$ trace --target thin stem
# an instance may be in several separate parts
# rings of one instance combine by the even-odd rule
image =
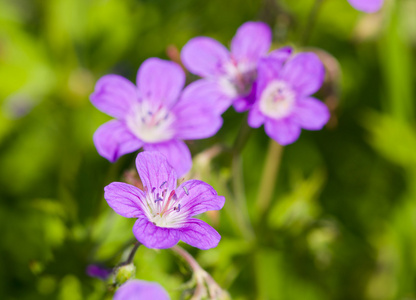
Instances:
[[[127,260],[122,264],[124,265],[131,264],[133,261],[135,255],[137,251],[141,244],[141,243],[137,241],[131,251],[129,255]]]
[[[241,153],[243,149],[247,142],[251,132],[251,127],[248,126],[247,119],[247,114],[241,125],[237,138],[234,143],[232,150],[232,181],[233,193],[236,205],[235,216],[240,224],[244,227],[242,231],[246,239],[250,241],[254,239],[254,231],[250,221],[245,194],[243,172],[243,167]]]
[[[249,126],[247,122],[247,114],[245,118],[244,118],[237,136],[235,140],[233,145],[232,152],[233,154],[238,153],[236,154],[241,153],[249,138],[250,134],[252,130]]]
[[[308,42],[313,31],[317,16],[320,10],[322,4],[324,0],[315,0],[314,6],[312,8],[309,14],[305,29],[301,38],[300,43],[302,45],[306,45]]]
[[[193,295],[192,300],[198,300],[204,298],[207,294],[206,288],[208,288],[209,299],[219,299],[217,298],[225,299],[228,294],[222,290],[220,286],[214,280],[209,273],[207,273],[189,253],[181,247],[175,244],[171,249],[185,260],[189,265],[193,272],[194,277],[196,282],[196,287]]]
[[[187,252],[186,250],[181,247],[177,245],[175,245],[170,249],[182,257],[189,265],[193,271],[193,272],[197,272],[201,270],[203,270],[202,267],[199,266],[198,262],[194,259],[192,255]]]
[[[236,217],[240,219],[240,224],[244,226],[243,231],[246,240],[251,241],[255,238],[254,230],[251,223],[250,218],[248,211],[247,203],[245,193],[243,173],[243,167],[242,158],[240,154],[233,154],[232,163],[232,184],[234,195],[235,202],[237,210],[236,211]]]
[[[275,186],[279,168],[280,166],[283,149],[283,147],[270,138],[267,154],[264,165],[259,188],[258,193],[256,204],[257,204],[257,213],[256,215],[260,217],[263,216],[270,204]]]

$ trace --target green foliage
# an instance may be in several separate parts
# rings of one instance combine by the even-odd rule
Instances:
[[[229,291],[233,299],[268,299],[272,300],[323,299],[416,299],[416,199],[415,58],[416,42],[415,3],[411,0],[386,1],[385,9],[377,15],[365,15],[352,9],[346,0],[324,1],[311,30],[308,45],[301,44],[314,0],[151,1],[147,0],[6,0],[0,2],[0,224],[2,235],[0,246],[0,299],[111,299],[112,293],[106,282],[86,276],[85,269],[94,262],[112,268],[126,259],[133,245],[132,220],[117,216],[103,200],[103,187],[110,182],[125,180],[124,172],[133,168],[134,154],[128,155],[112,165],[98,155],[92,142],[93,132],[109,118],[91,106],[88,98],[99,76],[110,73],[120,74],[134,81],[139,64],[151,55],[167,59],[166,48],[171,45],[180,49],[191,37],[206,34],[227,44],[240,24],[249,20],[264,20],[274,28],[275,47],[290,43],[300,50],[321,48],[331,55],[334,69],[341,65],[342,76],[330,84],[336,84],[335,94],[328,95],[326,88],[319,95],[334,110],[328,127],[321,132],[303,132],[299,141],[285,148],[278,177],[271,180],[273,195],[264,215],[257,215],[257,199],[268,141],[263,129],[253,130],[240,156],[224,150],[232,147],[245,116],[230,109],[224,116],[224,126],[215,137],[189,144],[194,156],[193,176],[205,180],[227,199],[224,210],[204,216],[223,236],[218,248],[205,251],[188,249],[221,286]],[[156,251],[140,247],[135,257],[136,278],[159,282],[177,300],[191,276],[189,269],[169,250]]]

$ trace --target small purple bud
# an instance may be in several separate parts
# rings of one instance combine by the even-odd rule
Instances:
[[[86,271],[87,275],[91,277],[98,278],[104,280],[106,280],[109,276],[111,274],[111,270],[110,270],[99,265],[92,264],[87,266]]]

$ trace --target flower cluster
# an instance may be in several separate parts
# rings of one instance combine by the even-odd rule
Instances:
[[[178,185],[177,180],[191,169],[192,159],[190,151],[184,141],[208,138],[216,134],[223,124],[221,115],[232,105],[237,112],[247,112],[249,126],[257,128],[263,125],[267,135],[283,146],[291,144],[299,138],[302,129],[321,130],[331,116],[326,105],[313,96],[321,87],[325,79],[325,68],[318,56],[312,52],[295,53],[292,47],[284,47],[270,52],[272,33],[269,27],[261,22],[247,22],[240,27],[231,42],[230,50],[214,39],[207,37],[197,37],[190,40],[182,49],[181,58],[184,66],[192,73],[202,77],[185,87],[185,73],[179,64],[155,58],[148,58],[138,70],[136,85],[118,75],[106,75],[97,82],[91,101],[98,109],[114,118],[97,129],[93,138],[98,153],[113,163],[121,156],[142,149],[146,150],[137,155],[136,166],[143,188],[120,182],[114,182],[105,187],[104,197],[111,208],[122,217],[137,219],[133,227],[133,233],[139,243],[149,248],[162,249],[174,247],[180,240],[194,247],[205,250],[218,246],[221,237],[215,229],[195,216],[210,210],[219,210],[224,206],[225,198],[219,195],[210,185],[198,180],[189,180]],[[159,284],[132,279],[118,289],[114,299],[170,299],[167,294]],[[383,0],[347,0],[357,9],[367,12],[374,12],[380,8]],[[92,265],[87,271],[93,277],[108,278],[108,271]]]

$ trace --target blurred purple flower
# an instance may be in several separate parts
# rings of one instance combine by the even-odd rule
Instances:
[[[254,100],[255,92],[255,82],[257,75],[257,64],[259,59],[268,52],[271,44],[271,31],[267,24],[260,22],[246,22],[238,30],[231,43],[231,53],[225,47],[217,41],[208,37],[197,37],[190,40],[183,48],[181,54],[182,62],[189,71],[205,78],[191,84],[194,89],[214,103],[217,112],[223,113],[232,103],[236,111],[241,112],[249,109]]]
[[[169,300],[170,298],[168,294],[160,284],[154,282],[150,282],[134,279],[136,280],[131,280],[120,286],[114,295],[114,300],[143,300],[147,299],[156,300]]]
[[[99,127],[94,135],[94,142],[98,152],[102,156],[113,162],[123,155],[137,150],[142,147],[148,151],[158,151],[163,153],[181,177],[193,166],[190,152],[183,140],[189,140],[206,138],[214,135],[222,125],[222,119],[220,115],[212,112],[207,101],[201,101],[192,89],[185,89],[181,95],[185,80],[185,73],[178,64],[151,57],[143,63],[137,74],[137,87],[128,80],[118,75],[106,75],[97,82],[94,93],[90,96],[92,103],[100,110],[115,118]]]
[[[270,56],[259,61],[257,93],[256,101],[249,113],[248,122],[250,126],[256,128],[264,124],[266,133],[280,144],[285,145],[292,143],[297,140],[301,132],[301,128],[309,130],[320,130],[328,122],[330,115],[329,111],[324,103],[310,96],[319,90],[324,80],[325,74],[324,66],[315,53],[303,53],[291,56],[291,48],[282,48],[282,49],[272,52]]]
[[[216,247],[221,237],[216,230],[203,221],[191,217],[210,210],[220,210],[223,206],[226,199],[222,196],[218,196],[215,190],[210,185],[198,180],[191,180],[183,183],[177,188],[177,177],[175,172],[162,154],[155,152],[143,152],[138,154],[136,161],[136,166],[144,187],[144,191],[126,183],[114,182],[105,187],[105,198],[111,208],[120,215],[129,218],[138,218],[133,228],[133,232],[138,241],[149,248],[163,249],[172,247],[181,240],[190,245],[202,249],[207,249]]]
[[[109,276],[111,274],[112,270],[107,269],[101,266],[93,264],[87,266],[86,272],[88,276],[98,278],[104,280],[106,280]]]
[[[351,5],[356,9],[367,13],[373,13],[377,11],[382,7],[384,0],[348,0]]]

